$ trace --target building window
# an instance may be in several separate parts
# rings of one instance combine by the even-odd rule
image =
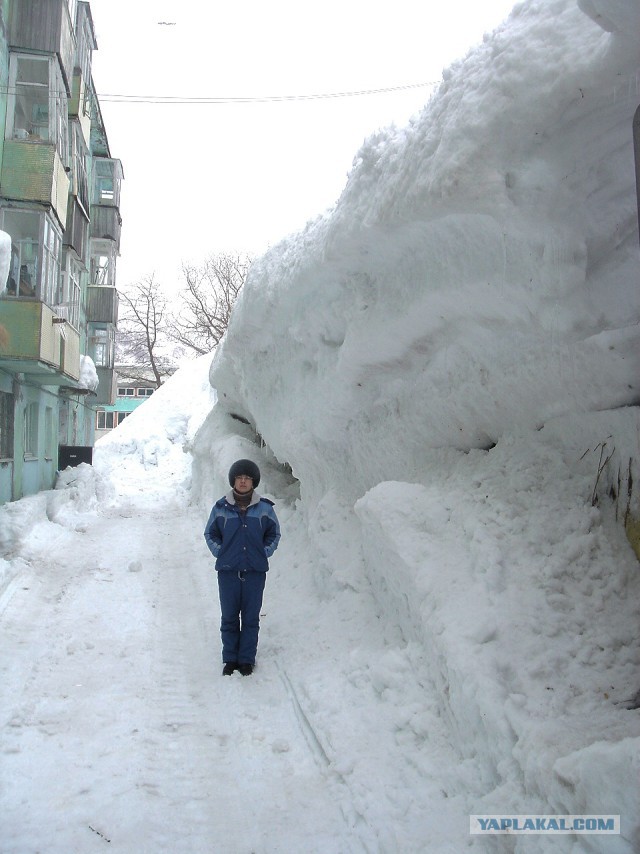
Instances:
[[[51,460],[53,457],[53,411],[52,407],[45,407],[45,424],[44,447],[44,455],[47,460]]]
[[[68,135],[67,96],[56,57],[13,54],[11,58],[9,89],[10,94],[6,137],[23,140],[54,143],[63,162],[67,163]]]
[[[72,256],[68,251],[66,261],[66,269],[62,278],[62,289],[60,301],[55,307],[58,316],[63,317],[75,328],[79,330],[79,322],[81,291],[81,283],[82,269],[76,260]]]
[[[73,190],[87,217],[90,213],[87,168],[87,150],[83,140],[82,132],[79,123],[73,124],[72,149],[72,157],[74,184]]]
[[[122,177],[122,169],[120,161],[106,158],[94,158],[94,185],[93,204],[119,207],[120,197],[120,189]]]
[[[10,393],[0,391],[0,458],[5,459],[13,459],[14,453],[14,435],[13,431],[14,421],[14,396]]]
[[[123,412],[108,411],[102,410],[97,410],[96,417],[96,428],[99,430],[109,430],[113,429],[119,425],[129,413]]]
[[[86,12],[83,9],[83,15],[78,15],[77,22],[76,32],[77,38],[77,49],[76,66],[80,68],[82,78],[86,85],[91,80],[92,50],[95,45],[89,18]]]
[[[38,298],[52,307],[59,299],[59,292],[61,277],[61,234],[49,216],[44,213],[14,209],[3,209],[2,214],[2,229],[12,237],[11,254],[9,275],[6,288],[7,295],[17,297]]]
[[[116,254],[116,248],[112,241],[105,241],[93,240],[91,249],[90,272],[91,277],[90,284],[104,286],[115,286]]]
[[[44,221],[44,234],[42,268],[41,300],[51,307],[61,301],[60,285],[61,281],[61,248],[62,242],[60,234],[47,217]]]
[[[115,332],[113,326],[104,324],[106,325],[99,327],[93,326],[90,338],[91,350],[90,354],[96,366],[103,368],[113,368],[114,363],[115,341]]]
[[[75,27],[76,19],[77,4],[77,0],[67,0],[72,27]]]
[[[120,386],[117,390],[117,396],[122,397],[148,397],[152,395],[155,389],[153,388],[146,388],[124,387]]]
[[[5,210],[3,218],[3,228],[11,237],[11,255],[9,275],[6,288],[8,295],[18,297],[35,297],[39,277],[40,259],[40,215],[34,212],[24,212],[12,210]]]
[[[38,403],[29,403],[24,410],[24,457],[37,457],[38,453]]]

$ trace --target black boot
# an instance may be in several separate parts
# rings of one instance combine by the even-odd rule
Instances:
[[[223,668],[222,675],[228,676],[233,674],[236,669],[238,669],[238,665],[237,662],[226,662]]]
[[[248,663],[240,663],[237,667],[242,676],[247,676],[252,674],[255,665]]]

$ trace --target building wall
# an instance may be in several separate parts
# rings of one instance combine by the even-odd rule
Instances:
[[[13,422],[14,447],[12,458],[0,457],[0,491],[8,498],[29,495],[49,487],[54,481],[57,462],[57,433],[58,399],[55,389],[33,386],[19,382],[4,373],[0,377],[0,392],[12,395],[14,417]],[[20,496],[13,495],[17,483],[20,488]]]

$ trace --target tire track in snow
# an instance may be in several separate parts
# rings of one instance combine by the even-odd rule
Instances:
[[[286,672],[278,665],[279,673],[290,701],[292,705],[301,730],[307,742],[312,753],[317,760],[319,765],[328,768],[331,766],[331,760],[327,752],[323,746],[318,734],[311,724],[301,705],[297,695]]]
[[[303,709],[297,693],[287,674],[278,663],[278,671],[293,709],[302,734],[306,741],[309,749],[320,769],[328,778],[328,783],[337,788],[337,798],[345,822],[349,827],[351,832],[355,833],[363,851],[370,852],[378,851],[379,847],[372,848],[369,841],[371,834],[365,817],[355,806],[351,790],[347,781],[337,768],[330,756],[330,748],[324,747],[322,738]]]
[[[151,671],[151,698],[152,713],[144,743],[145,763],[143,788],[158,802],[148,831],[154,850],[190,851],[205,850],[217,836],[218,814],[206,807],[214,798],[213,784],[216,759],[216,746],[208,743],[213,739],[205,694],[214,676],[213,664],[207,652],[211,636],[211,627],[205,617],[210,591],[203,589],[202,579],[188,565],[196,559],[189,541],[193,533],[182,523],[170,533],[164,532],[145,562],[150,567],[156,600]]]

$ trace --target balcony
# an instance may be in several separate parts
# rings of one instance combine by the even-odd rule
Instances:
[[[87,287],[86,306],[86,318],[88,322],[117,324],[118,315],[119,297],[118,292],[115,287],[91,285]]]
[[[85,216],[81,206],[75,198],[71,197],[69,201],[66,228],[63,239],[64,245],[73,248],[79,258],[83,258],[85,254],[85,250],[87,243],[89,228],[89,223]]]
[[[28,141],[5,140],[2,161],[2,169],[0,173],[0,195],[5,198],[21,201],[30,201],[52,206],[60,222],[63,226],[66,222],[70,182],[61,160],[54,145],[45,143],[36,143]]]
[[[0,322],[8,333],[8,342],[0,350],[0,363],[13,373],[24,373],[34,383],[53,386],[68,385],[70,381],[78,381],[80,376],[80,341],[78,332],[65,320],[57,316],[51,308],[37,300],[2,298],[0,302]]]
[[[22,0],[11,4],[10,9],[8,33],[8,42],[11,49],[48,54],[54,54],[58,56],[69,90],[73,71],[75,51],[75,41],[69,13],[67,0]]]
[[[91,120],[91,98],[87,83],[83,78],[79,69],[75,69],[72,84],[72,88],[71,97],[69,103],[69,117],[75,119],[79,122],[83,137],[88,148],[90,144]]]
[[[117,385],[117,374],[113,368],[107,368],[96,366],[96,370],[99,378],[99,385],[97,391],[97,396],[95,400],[92,399],[92,405],[114,405],[116,399]]]
[[[92,239],[101,239],[114,241],[117,251],[120,247],[120,241],[122,220],[117,208],[111,206],[99,205],[91,204],[90,225],[90,235]]]

